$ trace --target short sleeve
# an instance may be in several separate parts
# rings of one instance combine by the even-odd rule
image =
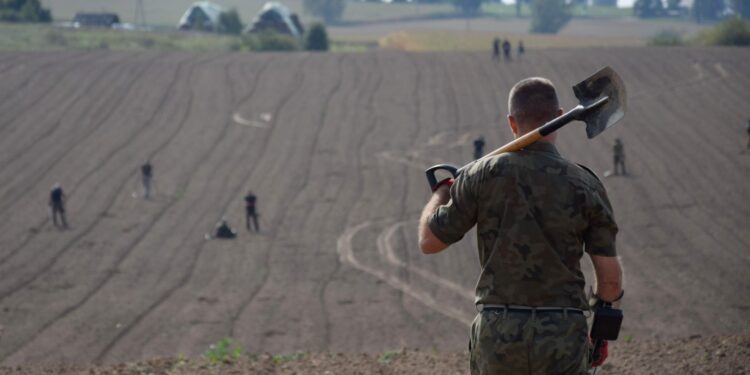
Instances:
[[[593,191],[591,199],[592,204],[589,208],[589,224],[584,235],[585,251],[591,255],[604,256],[616,256],[615,240],[618,228],[614,218],[614,213],[604,188],[601,184]]]
[[[435,236],[443,242],[447,244],[451,244],[458,241],[473,227],[477,220],[477,203],[474,191],[476,177],[475,179],[465,174],[456,179],[450,190],[450,201],[446,204],[441,206],[430,216],[428,224],[430,229]]]

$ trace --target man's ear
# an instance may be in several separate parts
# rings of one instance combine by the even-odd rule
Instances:
[[[515,137],[518,137],[519,133],[519,128],[516,120],[513,116],[509,114],[507,117],[508,124],[512,132]]]

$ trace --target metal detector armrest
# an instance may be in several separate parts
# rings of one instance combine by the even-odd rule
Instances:
[[[425,171],[426,176],[431,189],[434,190],[439,181],[436,179],[435,172],[439,170],[445,170],[449,172],[454,179],[459,175],[458,171],[459,169],[455,166],[448,164],[439,164],[431,167],[426,170]]]

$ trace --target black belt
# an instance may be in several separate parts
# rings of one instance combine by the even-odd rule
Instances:
[[[578,308],[566,307],[537,307],[513,305],[482,304],[484,305],[477,305],[480,312],[485,310],[496,311],[518,312],[529,313],[571,313],[584,315],[584,311]]]

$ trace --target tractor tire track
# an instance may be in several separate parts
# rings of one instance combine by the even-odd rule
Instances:
[[[338,55],[336,60],[337,70],[338,71],[336,84],[332,85],[331,89],[324,95],[323,108],[328,108],[332,99],[339,90],[342,84],[343,66],[343,60],[346,55]],[[294,206],[294,203],[305,190],[309,183],[313,158],[306,157],[307,165],[303,168],[304,172],[299,188],[293,189],[295,196],[285,201],[291,202],[290,207]],[[233,333],[236,322],[244,313],[245,309],[249,306],[260,291],[265,289],[272,269],[270,269],[264,276],[261,286],[246,303],[241,306],[236,317],[232,317],[231,333]],[[327,111],[322,109],[319,119],[317,120],[318,126],[315,131],[310,151],[302,155],[313,155],[320,141],[320,135],[327,119]],[[279,218],[275,226],[280,226],[290,214],[288,209]],[[269,251],[273,251],[277,245],[279,237],[275,235],[269,246]],[[307,210],[305,217],[302,222],[306,224],[309,221],[312,210]],[[263,341],[265,337],[260,337],[260,346],[263,347]],[[270,262],[270,254],[266,261]]]
[[[46,323],[23,344],[14,352],[9,355],[10,356],[23,349],[25,345],[32,342],[46,330],[57,322],[61,321],[86,305],[86,303],[108,284],[117,273],[116,271],[120,266],[130,255],[134,250],[144,239],[149,232],[147,228],[153,228],[178,200],[173,198],[170,202],[152,217],[150,219],[144,230],[131,240],[130,244],[125,246],[125,251],[117,257],[110,269],[96,287],[88,292],[76,303],[65,309],[51,320]],[[164,139],[149,155],[149,160],[153,160],[159,153],[163,151],[182,129],[188,118],[189,113],[192,106],[194,96],[191,90],[191,95],[182,117],[173,131],[167,135]],[[150,124],[155,118],[157,113],[161,112],[175,84],[180,76],[180,67],[178,67],[172,81],[150,119],[147,123]],[[188,74],[189,78],[192,74],[193,70],[196,66],[192,66]],[[115,196],[120,196],[122,189]]]
[[[108,342],[98,354],[94,358],[95,362],[102,362],[110,353],[118,343],[147,317],[179,290],[185,287],[192,277],[201,254],[205,240],[201,239],[188,244],[188,240],[191,236],[183,238],[183,241],[178,248],[199,248],[192,255],[188,264],[188,271],[180,278],[176,284],[169,288],[158,298],[144,310],[134,318],[132,322],[121,329],[114,339]],[[229,117],[222,132],[222,136],[217,138],[217,142],[212,146],[210,151],[205,155],[210,155],[223,137],[228,127],[231,126],[232,121]],[[262,143],[264,148],[260,155],[265,154],[265,148],[268,144],[268,141]],[[187,233],[193,233],[197,223],[196,222]],[[289,94],[289,99],[295,92],[293,86]],[[269,140],[273,132],[269,132],[265,138]],[[229,205],[234,198],[230,198],[225,207]],[[201,159],[205,162],[209,159],[205,156]]]
[[[76,244],[93,230],[101,222],[97,221],[92,221],[88,226],[79,233],[70,241],[37,271],[24,281],[18,283],[9,289],[0,293],[0,301],[22,289],[36,280],[43,275],[68,251]],[[117,147],[104,158],[97,168],[88,172],[80,181],[84,181],[94,174],[102,165],[106,164],[113,158],[115,154],[129,145],[149,124],[148,122],[142,126],[130,137],[118,147]],[[130,178],[130,173],[117,184],[122,187],[114,194],[112,194],[105,206],[103,212],[108,211],[114,204],[116,199],[122,192],[125,188],[125,181]],[[177,73],[173,82],[177,82]],[[167,98],[169,90],[164,94]],[[160,106],[164,104],[163,100],[160,104]],[[72,198],[73,193],[69,194]]]
[[[370,136],[376,129],[379,121],[374,109],[374,99],[381,88],[383,77],[383,73],[377,56],[375,56],[375,62],[376,66],[375,73],[376,81],[373,89],[368,91],[369,95],[365,109],[368,114],[365,118],[370,119],[370,123],[366,127],[355,149],[355,160],[353,172],[353,176],[356,180],[355,189],[357,193],[356,197],[353,201],[355,205],[360,200],[364,194],[364,181],[362,172],[362,160],[365,153],[365,146]],[[324,307],[323,313],[325,318],[325,329],[323,341],[325,348],[331,348],[332,344],[332,326],[330,318],[331,314],[325,307],[325,296],[332,281],[334,276],[340,272],[342,263],[340,257],[337,260],[335,269],[331,273],[320,290],[320,298]],[[351,221],[351,217],[354,210],[351,210],[344,221],[344,223]]]
[[[93,175],[118,152],[129,144],[130,141],[146,127],[150,125],[154,118],[156,113],[162,108],[170,90],[168,90],[151,118],[126,142],[122,144],[106,158],[104,162],[91,170],[78,180],[69,191],[68,198],[73,197],[78,189],[87,179]],[[4,264],[24,248],[35,238],[35,234],[28,234],[26,238],[14,249],[0,259],[0,267]],[[85,135],[86,140],[107,121],[118,108],[113,107],[101,121]],[[74,151],[74,147],[68,149],[56,158],[56,162],[46,168],[42,174],[46,174],[60,163],[66,157]],[[39,221],[38,224],[32,227],[38,230],[49,222],[49,218],[46,215],[45,218]],[[122,97],[127,97],[138,79],[133,79],[127,89],[127,93]],[[0,213],[6,212],[8,208],[12,207],[12,199],[9,204],[0,208]],[[29,192],[24,190],[15,200],[20,200],[20,196]],[[171,89],[176,81],[176,77],[168,87]],[[0,301],[6,297],[4,293],[0,293]],[[140,72],[139,79],[146,70],[146,68]],[[81,234],[81,238],[85,235],[86,231]],[[179,71],[181,63],[175,71]],[[99,190],[95,188],[94,192]],[[71,243],[69,247],[75,243]],[[77,143],[82,145],[82,142]],[[151,64],[155,61],[154,59]]]
[[[84,141],[90,137],[107,122],[118,109],[122,108],[125,103],[124,99],[130,95],[134,86],[142,77],[142,76],[154,62],[157,58],[153,58],[151,62],[137,71],[135,79],[130,80],[123,90],[118,90],[120,100],[114,99],[116,104],[107,110],[100,121],[92,120],[92,123],[98,123],[83,138]],[[55,168],[70,154],[77,148],[75,146],[66,149],[64,152],[56,157],[54,162],[50,164],[39,173],[34,175],[37,178],[45,175]],[[6,200],[7,193],[2,197],[0,197],[0,201],[7,201],[8,203],[0,206],[0,213],[5,212],[16,202],[20,200],[25,195],[29,193],[29,190],[24,190]],[[98,167],[89,171],[80,181],[84,181],[89,177],[98,171]],[[127,142],[113,152],[105,158],[106,162],[122,148],[127,146]],[[72,197],[74,193],[75,187],[68,193],[68,198]]]

